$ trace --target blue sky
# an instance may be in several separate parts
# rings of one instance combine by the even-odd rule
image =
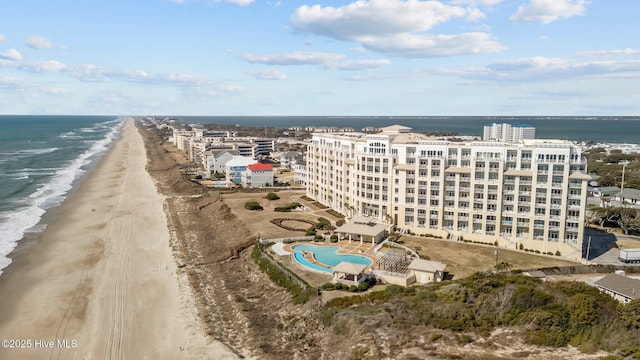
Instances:
[[[640,23],[636,18],[640,10],[640,0],[466,0],[419,1],[379,0],[359,1],[159,0],[19,0],[0,3],[0,114],[129,114],[228,115],[640,115]]]

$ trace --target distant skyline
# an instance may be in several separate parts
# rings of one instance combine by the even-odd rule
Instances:
[[[23,0],[0,4],[0,114],[214,115],[426,115],[568,116],[575,115],[640,116],[640,25],[636,18],[640,10],[640,1],[626,0],[487,0],[411,1],[386,0],[350,1],[167,0],[47,0]]]

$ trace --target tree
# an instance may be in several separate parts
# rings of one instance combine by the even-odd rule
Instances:
[[[592,296],[584,294],[575,294],[568,299],[567,306],[570,312],[570,319],[572,323],[581,327],[591,325],[601,317],[601,310],[598,305],[598,301]]]
[[[632,233],[636,233],[640,232],[640,220],[638,216],[638,212],[636,209],[626,208],[616,208],[617,216],[616,222],[623,232],[624,234],[628,235]]]
[[[640,329],[640,299],[636,299],[626,304],[620,304],[618,307],[618,313],[621,319],[628,328],[633,329]]]

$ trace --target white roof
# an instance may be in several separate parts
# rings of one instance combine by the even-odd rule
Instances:
[[[444,271],[447,265],[436,261],[432,261],[423,259],[414,259],[408,267],[409,270],[413,270],[436,273],[434,272],[439,271],[441,272]]]
[[[373,219],[364,217],[357,217],[350,222],[344,225],[337,228],[334,232],[356,234],[368,236],[377,236],[388,228],[387,224],[376,223]]]
[[[362,273],[367,266],[368,265],[359,264],[348,262],[341,262],[333,268],[333,272],[337,272],[341,273],[350,274],[356,275]]]
[[[249,157],[239,156],[233,156],[230,160],[225,163],[225,166],[231,167],[235,167],[246,166],[257,163],[258,161],[254,159]]]
[[[382,132],[391,133],[406,133],[410,132],[413,128],[395,124],[397,125],[386,126],[388,127],[383,127],[380,129]]]

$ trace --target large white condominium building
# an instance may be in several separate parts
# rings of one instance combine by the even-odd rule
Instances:
[[[534,139],[511,143],[488,141],[457,142],[436,139],[412,132],[410,128],[396,125],[384,128],[378,134],[350,133],[314,133],[307,154],[307,195],[348,216],[364,215],[390,222],[406,231],[488,243],[497,243],[501,246],[555,253],[577,260],[581,259],[587,185],[586,160],[582,158],[580,148],[567,141]]]
[[[524,139],[535,139],[535,128],[530,125],[522,123],[516,123],[512,124],[504,123],[492,123],[484,126],[483,140],[493,140],[511,143],[516,143]]]

